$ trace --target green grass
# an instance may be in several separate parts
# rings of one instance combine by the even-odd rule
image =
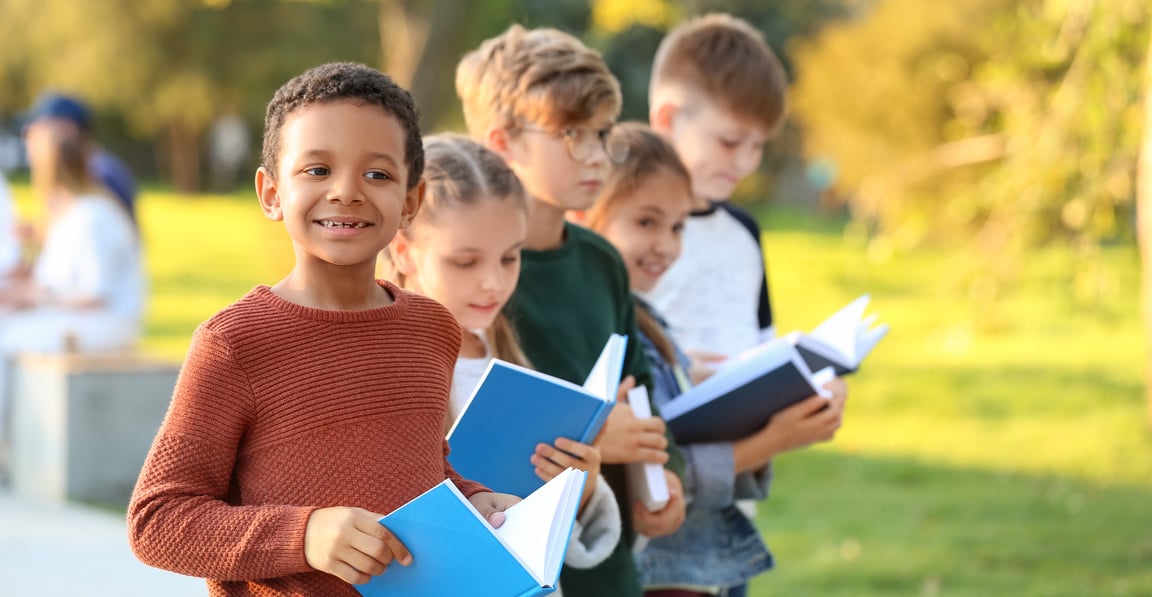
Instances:
[[[795,212],[767,211],[763,216],[774,305],[780,330],[807,329],[859,294],[871,292],[873,309],[893,330],[850,383],[849,407],[844,426],[834,442],[778,458],[772,498],[760,506],[759,523],[778,560],[777,569],[754,580],[752,595],[1152,595],[1152,434],[1148,430],[1142,391],[1144,354],[1138,314],[1138,258],[1134,246],[1112,246],[1103,254],[1112,276],[1100,301],[1089,307],[1074,299],[1067,282],[1074,261],[1062,250],[1038,251],[1021,266],[1019,282],[1001,289],[1001,300],[991,307],[973,307],[969,289],[951,273],[970,269],[972,256],[936,250],[891,256],[867,249],[837,221],[819,220]],[[291,249],[280,224],[264,221],[252,195],[186,197],[152,191],[140,205],[153,286],[144,349],[179,360],[196,325],[258,284],[276,282],[292,267]],[[28,213],[27,188],[20,188],[23,209]]]
[[[773,497],[760,506],[759,524],[778,558],[778,569],[754,580],[753,595],[1061,595],[1152,594],[1152,435],[1148,429],[1142,382],[1144,355],[1138,312],[1138,259],[1135,247],[1112,247],[1103,255],[1114,282],[1112,292],[1090,307],[1076,303],[1067,283],[1074,264],[1065,251],[1050,249],[1028,256],[1019,276],[991,309],[977,310],[955,273],[970,266],[972,256],[931,250],[877,260],[839,226],[770,211],[762,217],[774,304],[781,330],[810,328],[834,309],[863,292],[872,293],[872,307],[893,329],[851,382],[846,424],[833,443],[778,458]]]

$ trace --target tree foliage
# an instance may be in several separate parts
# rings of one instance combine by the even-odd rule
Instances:
[[[855,214],[874,228],[873,247],[879,251],[907,249],[932,241],[969,243],[987,256],[979,287],[987,300],[994,299],[1000,282],[1011,277],[1013,258],[1029,246],[1056,241],[1069,243],[1085,257],[1074,286],[1079,297],[1090,302],[1107,291],[1109,277],[1100,274],[1095,255],[1101,243],[1131,238],[1137,156],[1142,128],[1143,64],[1152,12],[1142,0],[972,0],[926,3],[915,0],[883,0],[862,17],[830,27],[815,39],[794,45],[797,77],[794,105],[805,127],[809,155],[833,160],[839,173],[838,185]]]
[[[197,186],[200,136],[217,115],[228,109],[238,109],[252,122],[260,122],[264,105],[276,87],[303,68],[336,59],[376,62],[379,54],[373,4],[365,2],[289,2],[270,0],[227,1],[217,0],[102,0],[98,2],[75,2],[68,0],[0,0],[0,81],[7,93],[0,95],[0,110],[14,114],[26,108],[44,88],[80,94],[100,112],[116,114],[134,138],[159,139],[168,173],[182,189]]]

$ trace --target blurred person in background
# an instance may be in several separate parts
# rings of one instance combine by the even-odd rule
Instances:
[[[118,158],[96,144],[93,134],[91,113],[85,104],[78,99],[64,95],[50,93],[42,96],[26,115],[23,135],[30,165],[35,170],[34,155],[44,152],[44,145],[52,143],[54,138],[73,139],[92,148],[89,154],[87,166],[93,178],[109,190],[122,205],[132,221],[136,221],[137,184],[131,170]]]
[[[240,174],[250,156],[250,138],[247,125],[241,116],[234,109],[230,109],[216,119],[209,131],[209,163],[213,189],[222,192],[230,192],[234,190]]]
[[[36,132],[36,143],[29,143],[29,161],[32,166],[32,187],[46,214],[44,241],[29,275],[11,279],[0,291],[0,455],[6,451],[8,398],[13,356],[21,352],[99,351],[132,348],[140,334],[146,286],[139,236],[125,205],[94,177],[90,167],[94,145],[86,135],[75,135],[59,128]]]
[[[19,268],[21,255],[19,238],[17,234],[15,214],[12,193],[1,170],[0,173],[0,290],[8,285],[8,280]]]

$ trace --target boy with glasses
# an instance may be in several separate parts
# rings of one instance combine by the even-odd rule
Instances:
[[[582,384],[611,333],[627,335],[630,341],[623,371],[639,383],[647,383],[651,375],[638,337],[627,272],[616,249],[595,233],[566,221],[567,212],[591,208],[603,188],[612,160],[626,157],[609,135],[621,107],[620,87],[600,56],[573,37],[553,29],[527,30],[515,25],[465,56],[458,67],[456,83],[470,135],[502,156],[521,180],[529,196],[528,230],[518,287],[505,310],[520,339],[524,353],[539,371]],[[563,569],[560,586],[567,596],[640,596],[641,589],[630,549],[636,533],[658,537],[677,530],[686,512],[679,475],[683,461],[668,439],[663,421],[659,418],[637,419],[623,401],[617,405],[597,442],[602,454],[602,474],[617,495],[623,521],[622,539],[608,559],[589,570]],[[623,465],[629,462],[663,463],[678,472],[666,471],[672,497],[662,511],[649,512],[627,493]],[[620,388],[625,392],[634,382],[626,378]]]

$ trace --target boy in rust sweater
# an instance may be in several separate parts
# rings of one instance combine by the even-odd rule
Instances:
[[[488,492],[484,487],[460,478],[446,461],[447,446],[442,431],[451,376],[460,344],[459,328],[449,311],[434,302],[374,278],[375,257],[417,213],[423,198],[423,149],[411,96],[385,75],[360,64],[334,63],[309,70],[281,86],[268,106],[261,168],[256,173],[256,191],[266,217],[283,223],[294,244],[295,268],[273,287],[259,286],[197,328],[166,417],[143,468],[128,510],[130,541],[139,559],[151,565],[207,579],[211,595],[358,595],[350,583],[362,583],[395,563],[407,565],[413,556],[377,519],[449,477],[481,512],[497,526],[514,497]]]

